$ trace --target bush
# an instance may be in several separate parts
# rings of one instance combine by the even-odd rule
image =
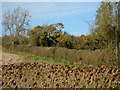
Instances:
[[[70,63],[84,64],[91,65],[100,65],[98,66],[105,65],[109,66],[113,65],[112,66],[116,65],[117,62],[116,62],[114,58],[115,58],[115,56],[109,49],[99,50],[91,51],[85,50],[81,50],[69,49],[58,47],[41,47],[33,46],[21,45],[17,45],[14,47],[14,51],[21,52],[23,52],[31,54],[42,57],[43,58],[50,58],[50,59],[67,61]],[[11,49],[10,45],[9,47],[6,47],[10,49]]]
[[[10,37],[6,35],[2,37],[2,46],[6,48],[6,49],[10,49],[11,48],[11,44]]]

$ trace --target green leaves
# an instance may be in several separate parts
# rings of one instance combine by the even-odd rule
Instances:
[[[117,18],[118,14],[117,13],[118,9],[117,11],[117,6],[116,2],[112,2],[108,1],[104,2],[105,1],[101,2],[101,3],[96,12],[96,15],[95,20],[93,24],[93,25],[90,26],[90,31],[92,32],[90,32],[93,38],[93,42],[95,42],[96,39],[100,41],[97,43],[95,43],[95,46],[104,48],[110,44],[110,43],[115,41],[115,32],[117,28],[117,22],[118,22]]]

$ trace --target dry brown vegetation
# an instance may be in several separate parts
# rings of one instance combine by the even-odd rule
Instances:
[[[115,60],[115,56],[113,52],[108,49],[100,50],[91,51],[85,50],[81,50],[69,49],[57,47],[37,47],[33,46],[19,45],[18,46],[16,45],[13,50],[15,51],[13,52],[23,52],[31,54],[38,56],[52,59],[57,60],[64,60],[69,62],[78,63],[90,65],[100,65],[98,66],[104,65],[109,66],[113,66],[118,64]],[[11,49],[10,45],[9,47],[6,48]]]
[[[99,66],[94,67],[92,66],[81,68],[82,67],[71,66],[71,67],[67,65],[55,64],[43,63],[39,62],[36,62],[32,63],[24,63],[16,64],[2,65],[2,70],[3,83],[2,81],[3,88],[7,87],[18,88],[24,88],[37,87],[41,88],[45,87],[52,88],[118,88],[120,84],[120,67],[109,67],[105,66],[97,67]]]
[[[120,88],[120,67],[118,66],[109,66],[111,67],[105,66],[94,66],[84,67],[70,66],[61,64],[57,64],[38,61],[36,62],[31,62],[31,60],[28,62],[21,63],[2,65],[2,84],[3,88],[9,87],[14,88],[58,88]],[[86,63],[85,64],[91,60],[95,58],[96,60],[97,61],[97,57],[102,57],[100,56],[105,55],[104,52],[100,52],[99,50],[95,51],[87,51],[77,50],[71,49],[73,50],[63,48],[47,47],[42,47],[24,46],[16,46],[15,48],[14,46],[14,51],[28,53],[36,55],[43,57],[60,60],[62,59],[61,57],[66,60],[70,62],[82,63]],[[94,62],[94,60],[93,61],[93,62],[87,64],[100,65],[101,63],[99,62]],[[88,58],[89,59],[88,61],[84,58]],[[86,55],[86,57],[84,56],[82,55]],[[96,58],[95,56],[96,54],[97,56]],[[79,59],[78,61],[76,60]]]

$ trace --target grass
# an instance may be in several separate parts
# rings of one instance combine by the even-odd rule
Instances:
[[[74,66],[81,67],[85,67],[85,65],[83,64],[79,65],[81,64],[75,64],[72,62],[68,63],[67,61],[55,60],[54,60],[47,58],[42,58],[38,56],[27,54],[15,52],[11,52],[6,49],[1,47],[0,48],[2,48],[3,51],[8,53],[20,55],[25,56],[26,59],[32,59],[36,61],[40,60],[49,61],[54,63],[65,64],[63,65]]]
[[[81,67],[85,67],[85,65],[83,64],[79,65],[81,64],[75,64],[72,62],[68,63],[67,61],[55,60],[50,59],[46,58],[42,58],[34,55],[28,55],[27,57],[28,59],[32,59],[36,61],[40,60],[49,61],[54,63],[65,64],[63,65],[74,66]],[[15,53],[14,52],[14,54],[15,54]],[[18,54],[18,53],[17,52],[17,54]],[[24,54],[24,56],[25,56],[25,55]]]
[[[36,61],[40,60],[42,58],[32,55],[28,55],[27,58],[30,59],[34,59]]]
[[[74,64],[75,63],[71,62],[67,65],[72,66],[74,66]]]
[[[63,62],[66,66],[68,63],[69,62],[63,61]]]
[[[42,58],[42,60],[49,61],[51,61],[51,59],[46,58]]]
[[[14,52],[8,52],[14,54],[21,55],[25,56],[25,54]]]
[[[54,60],[54,63],[62,63],[62,61],[58,60]]]

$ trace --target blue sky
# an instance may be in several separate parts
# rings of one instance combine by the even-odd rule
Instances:
[[[98,6],[99,6],[100,2],[2,2],[2,16],[8,9],[13,10],[15,8],[19,6],[24,9],[26,9],[30,11],[30,15],[32,16],[31,21],[31,28],[33,28],[38,25],[48,24],[55,23],[59,23],[59,22],[63,23],[65,28],[62,30],[68,32],[68,33],[76,36],[80,36],[82,34],[89,34],[89,25],[85,22],[88,21],[93,21],[95,18],[96,11]]]

